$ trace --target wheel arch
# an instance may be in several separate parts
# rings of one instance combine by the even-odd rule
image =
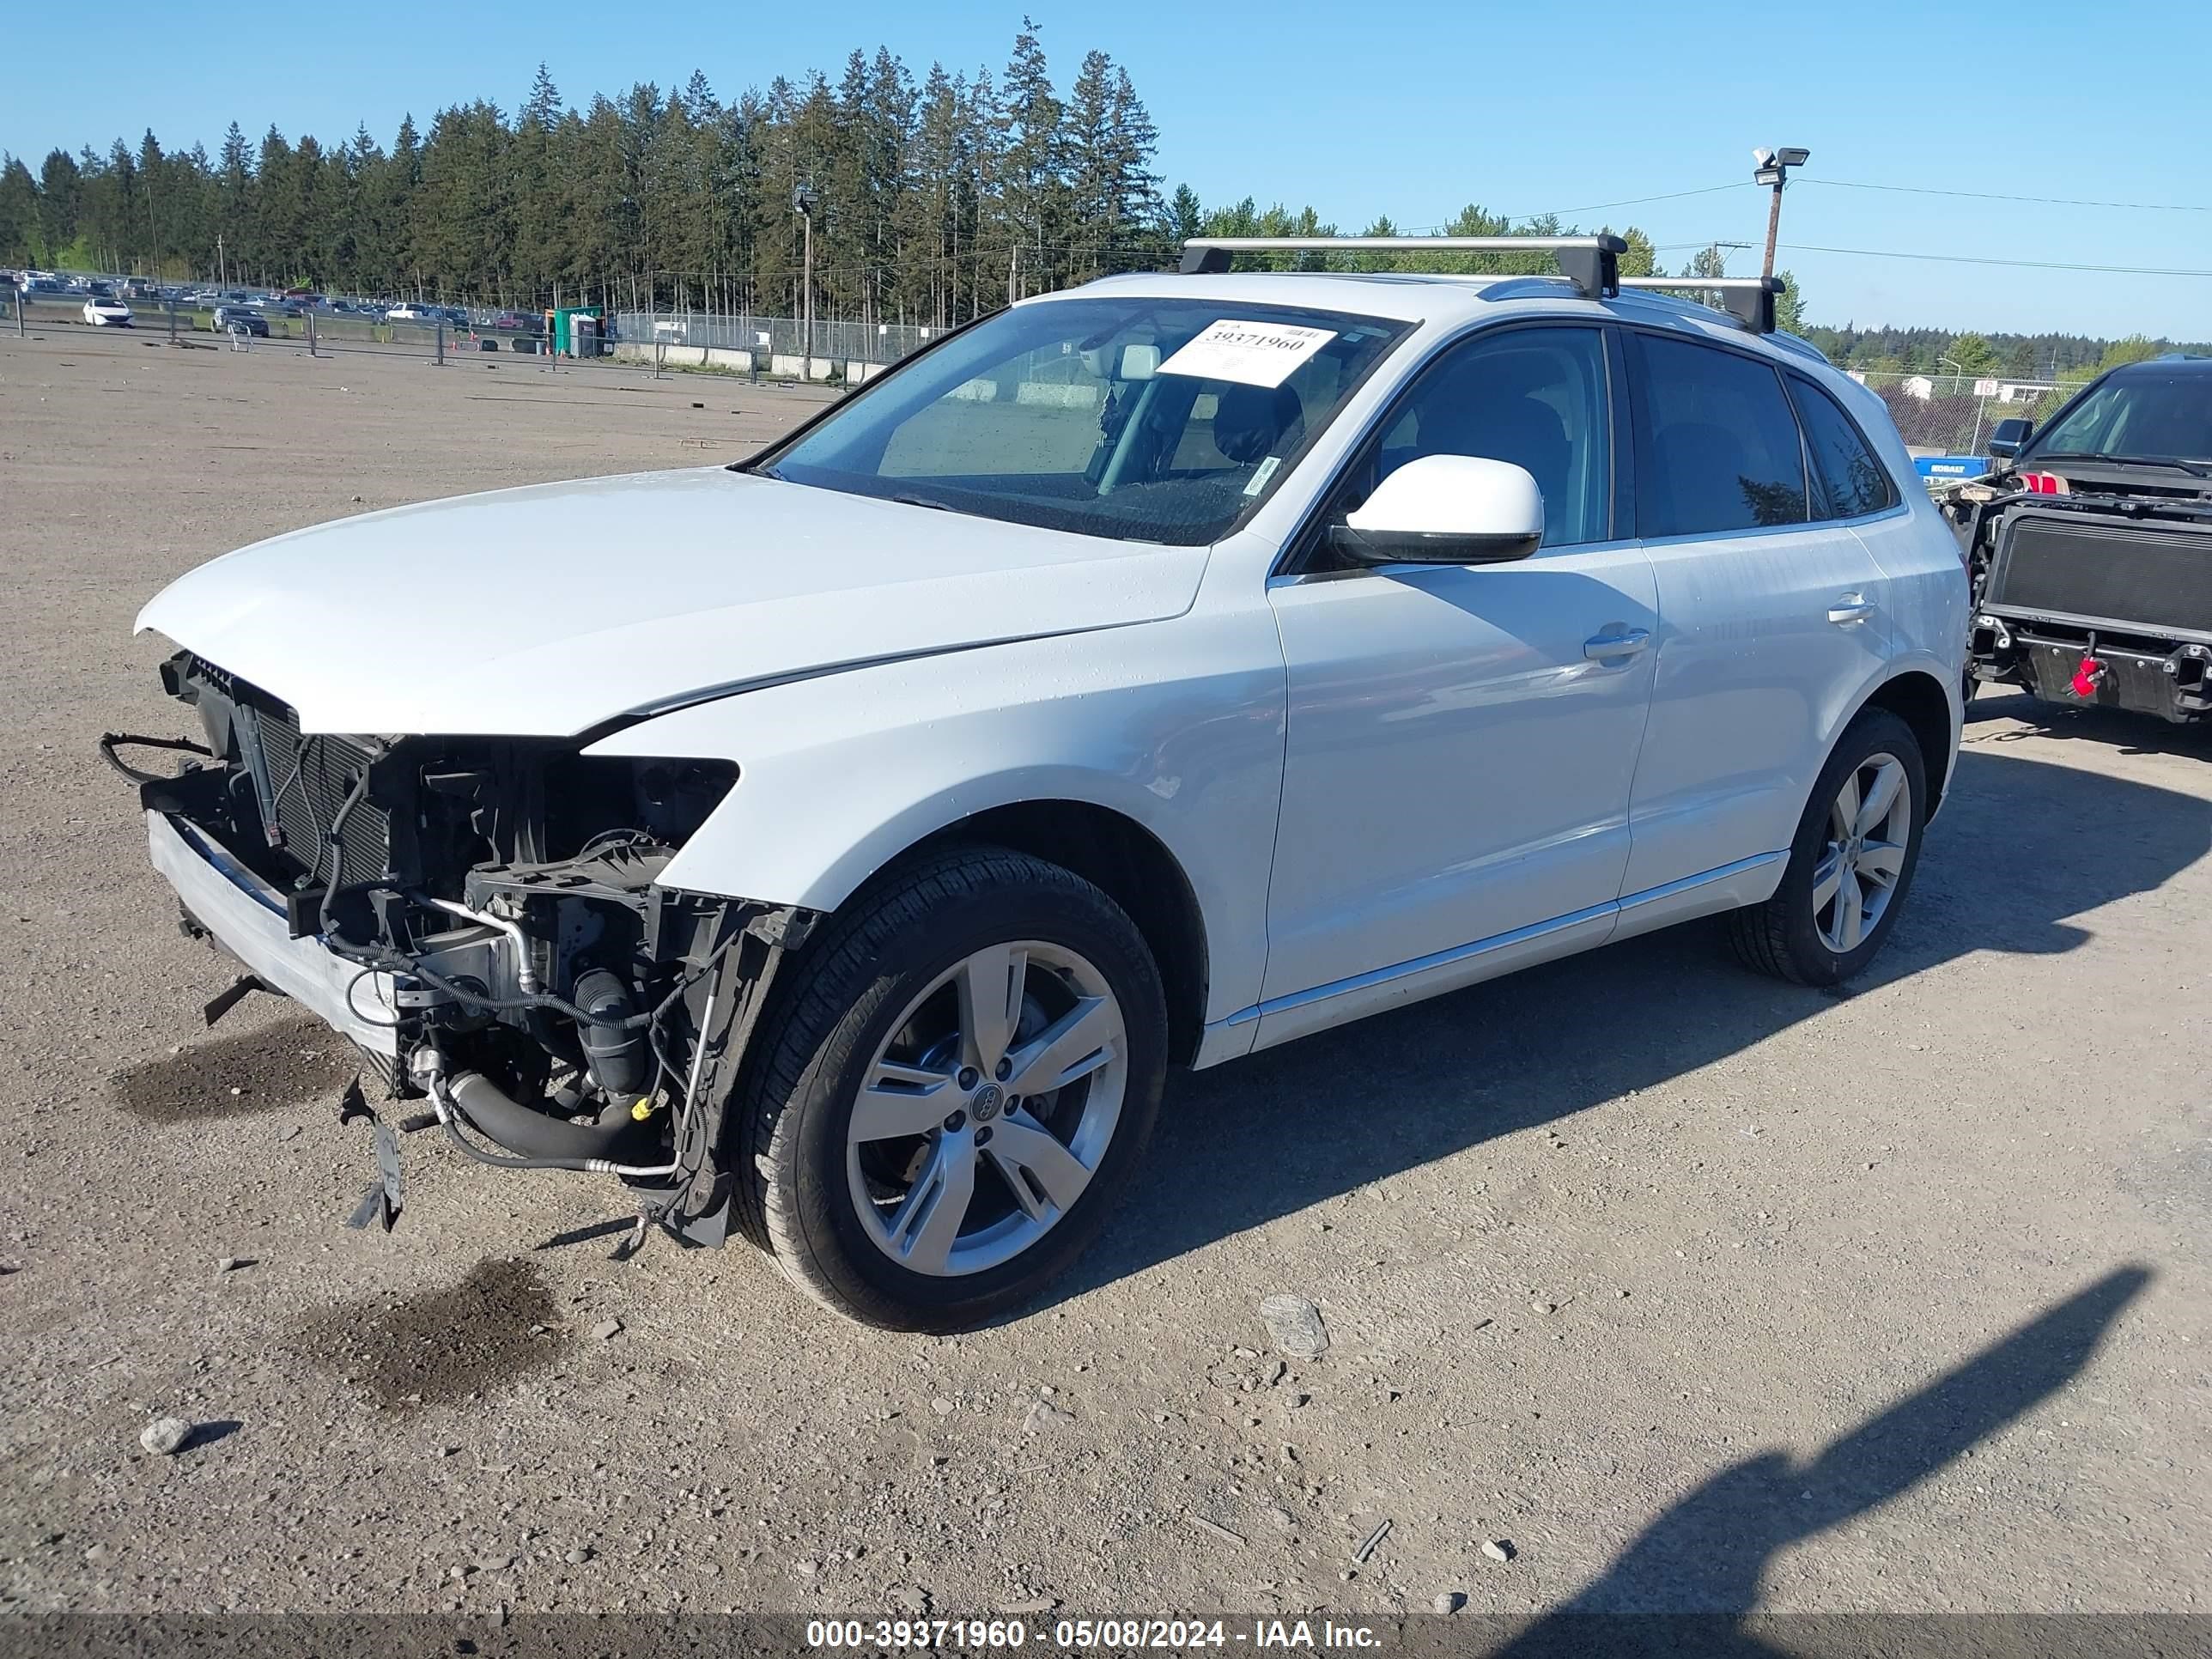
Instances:
[[[1116,810],[1091,801],[1072,799],[1041,799],[1012,802],[981,810],[933,830],[895,856],[878,875],[947,847],[964,843],[1004,847],[1058,865],[1097,886],[1127,913],[1143,937],[1158,969],[1169,1014],[1170,1058],[1187,1066],[1194,1056],[1204,1028],[1208,981],[1208,952],[1203,913],[1191,881],[1175,855],[1151,830]]]
[[[1907,668],[1877,684],[1852,714],[1870,708],[1882,708],[1904,720],[1919,744],[1926,767],[1930,793],[1928,817],[1932,818],[1943,800],[1955,756],[1957,719],[1953,711],[1952,693],[1934,673],[1917,668]]]

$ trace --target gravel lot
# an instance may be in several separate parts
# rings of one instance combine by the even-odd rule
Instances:
[[[265,998],[206,1033],[197,1012],[229,975],[175,931],[127,789],[93,754],[101,730],[183,731],[153,677],[166,645],[129,632],[137,606],[176,573],[265,534],[402,501],[532,480],[732,459],[816,406],[813,395],[603,368],[194,349],[58,328],[0,342],[0,561],[7,573],[0,758],[0,966],[11,1024],[0,1089],[0,1605],[19,1610],[647,1609],[1424,1612],[1450,1591],[1475,1615],[1571,1607],[1925,1611],[2205,1611],[2212,1468],[2212,1147],[2207,1145],[2212,735],[1985,697],[1905,917],[1877,973],[1842,995],[1750,978],[1702,927],[1641,940],[1173,1083],[1148,1182],[1057,1299],[1003,1327],[950,1340],[867,1334],[799,1302],[750,1249],[610,1259],[625,1218],[615,1191],[578,1176],[498,1175],[412,1137],[410,1212],[395,1235],[340,1230],[372,1175],[365,1132],[334,1118],[348,1066],[336,1038]],[[1320,1358],[1278,1362],[1256,1305],[1279,1291],[1317,1303],[1332,1342]],[[179,1455],[142,1451],[140,1428],[165,1414],[199,1425]]]

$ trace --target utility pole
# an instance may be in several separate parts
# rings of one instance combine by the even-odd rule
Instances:
[[[1012,305],[1022,297],[1020,290],[1020,267],[1022,244],[1017,240],[1012,247],[1008,282],[1008,304]]]
[[[802,291],[803,327],[804,331],[802,384],[811,384],[813,337],[813,296],[811,284],[811,222],[818,200],[811,185],[801,183],[793,188],[793,210],[802,216],[804,223],[804,241]]]
[[[1773,276],[1783,191],[1786,185],[1789,171],[1808,161],[1810,150],[1801,147],[1785,147],[1777,149],[1754,149],[1754,182],[1770,187],[1771,192],[1761,276],[1770,278]]]
[[[227,270],[225,264],[223,247],[223,234],[218,231],[218,289],[227,287]]]

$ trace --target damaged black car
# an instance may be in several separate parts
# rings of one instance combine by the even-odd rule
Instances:
[[[2021,419],[1999,422],[1988,447],[1999,469],[1953,493],[1944,507],[1961,538],[1974,582],[1971,672],[1973,681],[2011,684],[2053,702],[2119,708],[2186,724],[2212,714],[2212,358],[2172,356],[2114,368],[2092,382],[2038,429]]]

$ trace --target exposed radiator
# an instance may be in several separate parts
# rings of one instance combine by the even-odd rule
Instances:
[[[252,720],[259,750],[257,781],[266,799],[273,798],[282,848],[302,866],[330,878],[330,856],[324,840],[334,818],[372,758],[369,750],[342,736],[301,736],[295,716],[288,708],[276,713],[248,703],[239,709],[241,720]],[[375,881],[387,872],[391,828],[385,811],[364,799],[356,804],[339,830],[339,884]]]
[[[2129,634],[2165,637],[2193,636],[2212,641],[2212,524],[2161,520],[2147,524],[2084,514],[2014,509],[2002,529],[1983,602],[1994,608],[2077,619]]]

